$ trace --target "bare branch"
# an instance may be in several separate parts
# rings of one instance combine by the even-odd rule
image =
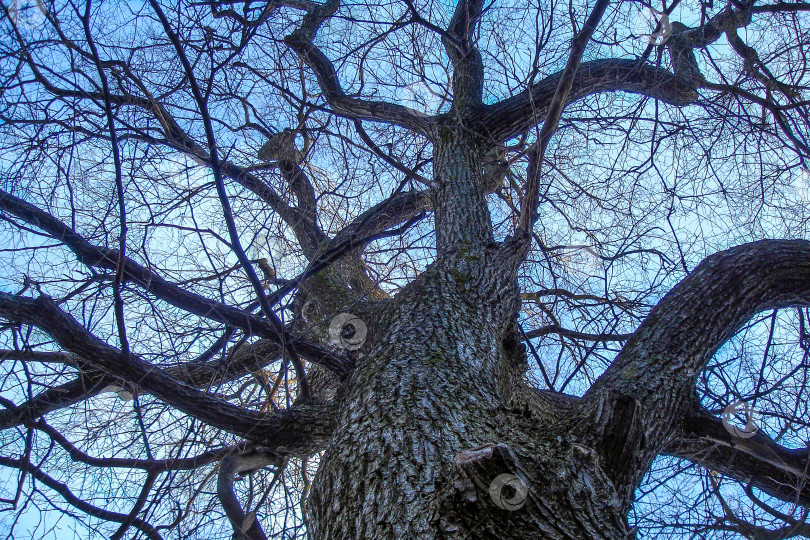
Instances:
[[[718,419],[704,410],[696,410],[685,416],[679,424],[679,430],[663,448],[663,453],[690,461],[734,479],[743,484],[752,486],[768,494],[784,501],[802,506],[810,506],[810,452],[808,448],[788,449],[774,442],[760,430],[750,438],[734,437]]]
[[[696,89],[678,78],[671,72],[637,60],[617,59],[603,59],[581,63],[575,73],[564,105],[596,93],[620,91],[644,95],[678,106],[691,105],[698,97]],[[495,104],[484,107],[481,124],[482,128],[493,141],[504,142],[533,127],[548,115],[549,105],[563,76],[564,70],[538,81],[532,88]]]
[[[266,536],[255,514],[251,515],[246,515],[233,490],[234,477],[238,474],[257,469],[273,464],[279,465],[279,458],[274,453],[259,450],[239,455],[231,455],[223,459],[220,465],[217,484],[217,495],[234,529],[234,538],[238,540],[266,540]]]
[[[80,356],[99,369],[128,382],[191,416],[201,420],[212,426],[260,443],[279,452],[302,455],[308,455],[320,446],[331,432],[331,417],[328,406],[301,405],[294,408],[267,414],[241,408],[197,390],[172,378],[164,372],[134,354],[122,356],[119,351],[92,335],[68,314],[64,312],[48,297],[30,298],[0,293],[0,315],[7,319],[35,326],[48,333],[65,349]]]
[[[27,471],[40,482],[57,492],[70,505],[91,516],[118,523],[124,523],[129,521],[147,537],[153,540],[163,540],[161,536],[155,527],[140,518],[131,519],[130,516],[102,509],[92,505],[83,500],[72,492],[67,485],[57,481],[44,472],[41,468],[23,459],[16,459],[0,455],[0,465]]]
[[[641,479],[642,471],[677,430],[673,420],[691,407],[698,375],[719,348],[759,311],[810,304],[810,242],[799,240],[763,240],[731,248],[708,257],[662,299],[639,327],[607,370],[589,389],[580,404],[590,421],[603,422],[598,418],[609,418],[611,409],[618,408],[617,417],[631,416],[632,422],[625,418],[624,433],[618,437],[634,448],[640,469],[624,468],[621,482],[633,487]],[[608,421],[603,436],[610,436]]]
[[[483,0],[463,0],[458,2],[446,33],[441,36],[445,49],[453,64],[453,110],[467,114],[476,110],[482,104],[482,99],[484,79],[483,60],[480,52],[475,45],[473,38],[478,21],[482,14]]]
[[[530,339],[553,334],[573,339],[602,342],[609,341],[627,341],[633,334],[596,334],[581,332],[564,328],[558,325],[553,324],[531,330],[526,332],[526,338]]]
[[[381,101],[372,101],[348,96],[340,84],[337,73],[332,63],[326,56],[313,42],[319,26],[336,11],[339,5],[339,0],[330,0],[310,11],[299,28],[283,40],[313,70],[326,100],[336,113],[354,119],[359,119],[390,123],[407,128],[427,136],[431,135],[433,121],[430,117],[416,114],[404,106]]]
[[[128,258],[123,258],[123,276],[125,281],[136,283],[160,299],[174,306],[199,316],[242,329],[248,335],[257,335],[280,342],[281,338],[278,331],[267,321],[242,310],[228,306],[187,291],[163,278]],[[64,243],[77,257],[82,263],[88,266],[112,269],[116,269],[118,258],[116,250],[105,250],[95,247],[65,224],[44,211],[8,193],[0,191],[0,208],[7,211],[47,232],[51,237]],[[299,339],[295,340],[297,349],[310,361],[323,365],[340,376],[345,376],[351,368],[351,360],[342,359],[331,352]]]
[[[15,407],[10,407],[0,412],[0,429],[5,429],[33,421],[53,411],[73,405],[102,392],[104,388],[114,383],[117,379],[98,371],[92,372],[82,371],[76,379],[65,384],[54,386],[43,391],[29,400]]]
[[[566,65],[561,75],[553,96],[549,102],[543,125],[537,137],[536,148],[532,153],[525,192],[520,205],[520,214],[517,229],[518,235],[523,234],[527,241],[531,240],[531,231],[539,203],[539,179],[546,149],[553,135],[556,131],[560,117],[565,106],[568,102],[576,74],[587,45],[592,35],[599,23],[609,3],[609,0],[598,0],[583,27],[573,40]]]

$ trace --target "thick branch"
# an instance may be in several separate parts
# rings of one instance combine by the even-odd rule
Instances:
[[[633,421],[638,426],[626,435],[635,441],[635,470],[621,471],[618,481],[633,490],[654,457],[675,432],[677,420],[690,410],[698,375],[718,349],[759,311],[810,304],[810,242],[799,240],[764,240],[739,246],[710,256],[663,298],[639,327],[606,372],[594,384],[580,403],[586,419],[582,428],[592,434],[598,446],[610,427],[601,420],[610,416],[610,410],[624,400],[637,403]]]
[[[234,540],[266,540],[266,536],[255,514],[246,515],[234,492],[233,487],[235,476],[244,472],[261,468],[278,462],[278,456],[269,452],[256,451],[245,454],[229,456],[223,459],[220,465],[217,484],[217,495],[234,530]]]
[[[750,23],[751,18],[749,9],[736,10],[728,8],[715,15],[704,24],[700,26],[693,28],[684,27],[673,32],[669,39],[676,39],[680,46],[692,48],[704,48],[718,40],[726,31],[737,29]],[[754,3],[749,1],[748,4]]]
[[[162,370],[150,364],[135,354],[123,355],[116,349],[103,342],[91,334],[68,314],[64,312],[47,296],[36,299],[0,293],[0,316],[12,321],[33,325],[48,333],[65,349],[82,357],[97,368],[138,387],[187,414],[212,426],[238,435],[261,444],[278,452],[296,455],[308,455],[317,450],[331,433],[333,420],[329,408],[323,405],[301,406],[271,413],[264,413],[243,409],[199,391],[170,377]]]
[[[721,345],[755,314],[760,311],[800,305],[810,305],[810,242],[802,240],[762,240],[731,248],[708,257],[662,299],[636,331],[613,363],[587,393],[594,394],[609,386],[620,388],[641,400],[661,404],[675,395],[691,396],[697,375]],[[687,402],[676,404],[683,408]]]
[[[660,453],[687,460],[736,480],[746,485],[750,485],[780,500],[804,506],[810,506],[810,448],[789,449],[779,445],[760,431],[750,438],[735,437],[728,431],[720,420],[705,410],[691,410],[680,419],[672,422],[678,429],[663,447]],[[544,414],[552,414],[561,419],[572,414],[571,410],[581,402],[581,398],[548,391],[532,390],[526,391]]]
[[[800,2],[786,2],[780,1],[773,4],[757,6],[751,8],[751,13],[786,13],[795,12],[810,11],[810,3]]]
[[[676,106],[683,106],[693,103],[698,97],[697,90],[670,72],[636,60],[620,59],[606,59],[580,63],[566,101],[567,105],[594,93],[616,91],[635,93],[658,99]],[[531,89],[484,108],[481,124],[493,141],[503,142],[525,131],[540,122],[546,115],[551,102],[564,71],[560,71],[536,83]]]
[[[395,124],[430,136],[432,118],[416,114],[404,106],[381,101],[370,101],[348,96],[341,86],[334,65],[314,43],[315,34],[323,21],[332,15],[339,5],[339,0],[329,0],[309,12],[300,27],[293,33],[285,37],[284,41],[313,71],[326,100],[336,113],[350,118],[370,120]]]
[[[411,190],[395,194],[363,213],[336,235],[330,242],[330,248],[344,242],[351,241],[355,249],[362,239],[368,239],[390,228],[407,222],[431,208],[431,203],[429,194],[423,191]]]
[[[681,422],[680,431],[663,447],[663,453],[690,461],[734,479],[746,485],[750,485],[778,499],[803,506],[810,506],[810,452],[808,448],[789,449],[779,445],[760,431],[750,438],[733,437],[719,419],[704,410],[689,413]]]
[[[478,21],[482,14],[483,0],[460,0],[457,5],[446,33],[442,37],[442,41],[453,65],[453,110],[467,112],[477,109],[482,103],[484,76],[482,55],[475,45],[473,38]]]
[[[124,281],[136,283],[158,298],[174,306],[196,315],[242,329],[247,335],[258,335],[281,343],[282,338],[276,328],[267,321],[242,310],[220,303],[182,289],[128,258],[123,258],[123,273]],[[114,270],[118,262],[117,250],[105,250],[94,246],[65,224],[42,210],[8,193],[0,191],[0,209],[10,212],[21,219],[38,227],[55,239],[64,243],[84,265]],[[337,356],[329,351],[318,346],[299,339],[294,341],[297,349],[306,359],[324,366],[342,377],[346,376],[351,368],[351,360]]]

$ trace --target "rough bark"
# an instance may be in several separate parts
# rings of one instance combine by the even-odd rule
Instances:
[[[99,247],[50,214],[0,190],[0,208],[63,243],[86,267],[116,273],[116,282],[136,285],[160,301],[261,338],[226,358],[167,368],[154,366],[124,347],[120,351],[96,338],[52,300],[0,293],[0,317],[41,328],[73,357],[81,371],[77,379],[0,413],[0,428],[22,424],[45,431],[40,415],[77,402],[120,380],[213,427],[228,430],[260,445],[209,458],[221,460],[217,494],[238,538],[265,538],[255,514],[245,513],[233,490],[234,475],[267,465],[283,455],[307,456],[325,449],[307,506],[314,539],[375,538],[632,538],[626,518],[639,482],[657,455],[668,454],[699,463],[779,498],[807,505],[808,449],[786,450],[762,434],[738,441],[694,403],[695,377],[721,345],[759,310],[810,304],[810,243],[779,241],[748,244],[711,256],[665,297],[634,334],[597,336],[547,326],[528,335],[552,331],[580,338],[629,339],[621,353],[582,399],[533,390],[525,386],[526,356],[516,327],[520,298],[516,275],[528,249],[539,192],[531,188],[517,237],[495,243],[486,197],[500,185],[509,167],[502,163],[504,142],[546,121],[541,137],[547,143],[566,104],[600,92],[634,92],[678,107],[696,103],[703,80],[693,51],[725,36],[753,74],[760,59],[735,33],[750,20],[750,8],[724,11],[698,29],[676,23],[667,46],[672,72],[638,59],[606,58],[580,62],[601,13],[595,14],[577,39],[565,71],[550,75],[501,102],[483,105],[484,67],[474,36],[486,4],[479,0],[459,0],[442,42],[452,65],[453,99],[449,113],[422,116],[404,106],[347,95],[336,68],[314,41],[320,25],[341,7],[336,0],[319,3],[297,0],[279,4],[307,11],[301,25],[283,40],[315,74],[324,100],[334,113],[352,119],[362,134],[361,119],[395,124],[427,136],[434,144],[433,176],[426,191],[399,192],[365,212],[331,239],[318,226],[318,196],[306,175],[291,130],[268,142],[257,156],[275,162],[297,200],[294,207],[248,170],[219,159],[209,114],[181,44],[156,2],[151,2],[181,59],[206,129],[208,150],[189,135],[153,98],[58,89],[32,64],[34,79],[57,98],[103,100],[110,116],[111,105],[136,107],[158,118],[166,144],[212,167],[226,216],[230,213],[222,177],[232,178],[275,210],[292,230],[310,264],[303,274],[266,296],[243,252],[239,262],[253,283],[266,317],[216,302],[179,287],[120,251]],[[312,396],[303,391],[293,408],[266,414],[237,407],[199,390],[211,379],[238,378],[278,358],[293,347],[311,364]],[[364,245],[396,225],[405,229],[428,210],[435,212],[436,260],[392,299],[370,278],[362,258]],[[328,326],[335,313],[350,311],[368,324],[368,337],[359,350],[347,352],[335,344]],[[295,290],[294,321],[289,327],[276,322],[272,305]],[[3,458],[3,465],[24,469],[65,496],[65,489],[24,459]],[[127,516],[108,513],[103,517],[153,532]],[[235,228],[230,223],[231,245],[241,251]],[[412,172],[387,160],[409,178]],[[156,144],[148,134],[132,136]]]
[[[518,299],[508,250],[503,246],[453,248],[390,302],[370,343],[338,397],[339,416],[316,479],[309,505],[313,538],[625,538],[631,535],[626,519],[637,486],[656,454],[669,453],[714,468],[723,465],[722,472],[786,500],[806,501],[807,452],[783,449],[760,435],[749,440],[734,440],[713,417],[692,413],[695,375],[722,343],[759,310],[807,303],[809,244],[802,241],[773,241],[748,244],[711,257],[668,294],[640,327],[609,370],[583,399],[528,391],[519,381],[526,359],[511,332]],[[490,499],[491,484],[502,474],[514,475],[525,488],[525,501],[515,510],[504,510]]]
[[[337,426],[323,457],[308,504],[312,537],[317,538],[551,538],[619,538],[627,534],[624,501],[605,472],[598,453],[564,434],[575,416],[558,416],[553,408],[541,406],[551,400],[532,396],[521,384],[527,361],[513,327],[520,300],[515,275],[519,258],[512,244],[494,244],[484,198],[483,153],[472,139],[449,138],[437,144],[434,156],[436,187],[434,205],[441,234],[437,240],[440,255],[433,265],[385,306],[360,353],[355,370],[337,394]],[[526,504],[514,513],[492,504],[488,490],[493,480],[503,473],[516,474],[529,488]]]
[[[621,499],[602,467],[598,453],[563,435],[570,416],[559,417],[515,395],[514,373],[525,369],[525,358],[509,344],[510,323],[517,307],[517,291],[502,250],[488,249],[462,251],[439,262],[397,296],[383,318],[380,330],[338,399],[339,417],[336,430],[323,457],[309,503],[313,538],[619,538],[628,533]],[[516,474],[530,488],[525,506],[513,512],[494,506],[488,493],[491,482],[503,473]],[[471,450],[483,447],[499,449],[493,452]]]

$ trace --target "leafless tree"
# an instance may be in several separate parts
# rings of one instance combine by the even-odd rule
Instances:
[[[4,0],[0,22],[0,250],[0,429],[0,521],[10,537],[261,538],[780,538],[810,536],[810,431],[807,406],[810,298],[808,65],[810,4],[780,0],[632,2],[434,0],[350,3],[333,0],[82,2]]]

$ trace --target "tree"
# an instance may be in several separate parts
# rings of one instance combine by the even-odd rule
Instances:
[[[807,192],[809,3],[757,1],[663,3],[659,12],[640,2],[358,2],[300,0],[118,3],[86,1],[3,5],[2,80],[2,293],[2,425],[5,521],[12,533],[148,537],[477,538],[618,538],[688,535],[759,538],[808,536],[808,311],[810,292]],[[66,516],[60,525],[31,524],[37,514]]]

